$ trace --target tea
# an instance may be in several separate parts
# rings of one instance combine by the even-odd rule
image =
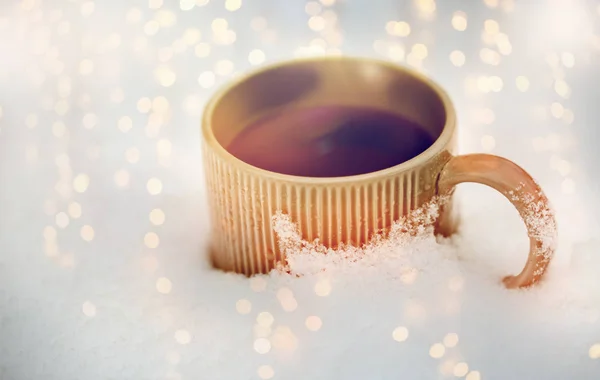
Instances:
[[[312,177],[336,177],[356,175],[378,171],[400,164],[420,154],[432,145],[435,139],[423,127],[392,112],[372,108],[343,106],[322,106],[307,108],[296,108],[277,111],[260,118],[248,126],[236,136],[227,148],[229,152],[239,159],[256,167],[283,174]]]

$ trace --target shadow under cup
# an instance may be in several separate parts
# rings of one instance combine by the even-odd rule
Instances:
[[[323,59],[292,61],[264,69],[231,84],[215,96],[208,105],[203,120],[203,148],[207,175],[213,232],[211,243],[211,260],[217,268],[247,274],[266,273],[285,260],[271,225],[272,216],[279,211],[289,215],[304,239],[311,241],[318,238],[321,244],[335,248],[341,244],[359,246],[367,242],[374,234],[387,229],[392,223],[436,196],[436,181],[439,173],[455,152],[455,117],[448,98],[437,86],[418,74],[387,63],[361,59],[328,58]],[[380,138],[375,140],[398,146],[396,152],[404,150],[415,140],[402,129],[409,125],[419,129],[428,139],[426,144],[404,158],[374,170],[352,172],[351,168],[367,161],[359,159],[339,175],[316,170],[327,165],[312,158],[315,170],[294,172],[289,165],[277,165],[297,144],[291,140],[288,147],[276,142],[302,130],[301,138],[311,133],[317,135],[330,124],[319,125],[332,116],[322,111],[342,113],[349,120],[348,113],[358,109],[387,115],[386,124],[393,126],[393,120],[399,120],[397,129],[383,131],[392,134],[390,139]],[[267,160],[244,159],[242,136],[256,125],[269,125],[269,133],[253,136],[261,141],[252,150]],[[369,139],[368,129],[353,137],[359,145]]]

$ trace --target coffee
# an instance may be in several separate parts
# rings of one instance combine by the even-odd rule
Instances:
[[[394,113],[374,108],[343,106],[323,106],[319,107],[283,109],[266,115],[251,123],[234,138],[227,148],[229,152],[242,161],[262,169],[289,175],[312,177],[336,177],[356,175],[377,171],[400,164],[420,154],[432,145],[435,139],[421,126]]]

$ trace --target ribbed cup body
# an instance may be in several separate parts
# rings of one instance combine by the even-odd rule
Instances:
[[[414,72],[378,61],[347,58],[323,58],[314,60],[289,62],[259,71],[226,88],[208,104],[203,121],[202,146],[212,223],[211,260],[217,268],[249,275],[268,272],[284,259],[271,224],[273,215],[280,211],[290,216],[304,239],[311,241],[317,238],[326,246],[335,248],[340,244],[359,246],[367,242],[374,234],[391,226],[393,222],[431,199],[436,193],[436,182],[440,172],[455,152],[454,114],[446,111],[452,109],[446,96],[436,85]],[[434,144],[420,155],[402,164],[373,173],[337,178],[313,178],[284,175],[260,169],[243,162],[227,152],[228,143],[253,119],[280,107],[324,105],[323,104],[375,107],[397,113],[421,125],[437,138]]]
[[[213,230],[211,250],[212,260],[216,267],[249,275],[268,272],[275,267],[277,261],[283,260],[270,219],[279,211],[288,214],[297,225],[303,238],[310,242],[317,238],[326,246],[335,247],[341,243],[357,246],[365,243],[377,232],[391,226],[394,221],[430,200],[436,193],[435,183],[438,174],[450,157],[449,153],[439,155],[415,168],[384,176],[376,177],[350,183],[298,183],[263,176],[235,165],[221,157],[205,144],[204,149],[205,168],[207,175]]]

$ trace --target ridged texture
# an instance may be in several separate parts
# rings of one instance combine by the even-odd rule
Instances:
[[[261,176],[235,165],[235,160],[229,161],[222,159],[209,145],[203,144],[204,158],[209,194],[213,230],[211,252],[213,264],[219,268],[249,275],[268,272],[283,258],[277,244],[277,239],[271,227],[271,217],[279,210],[289,215],[296,222],[303,237],[310,241],[317,238],[326,246],[334,247],[341,243],[355,245],[365,244],[377,231],[390,226],[393,222],[434,196],[436,175],[443,165],[443,160],[434,159],[414,170],[397,173],[396,175],[348,184],[297,184]]]

